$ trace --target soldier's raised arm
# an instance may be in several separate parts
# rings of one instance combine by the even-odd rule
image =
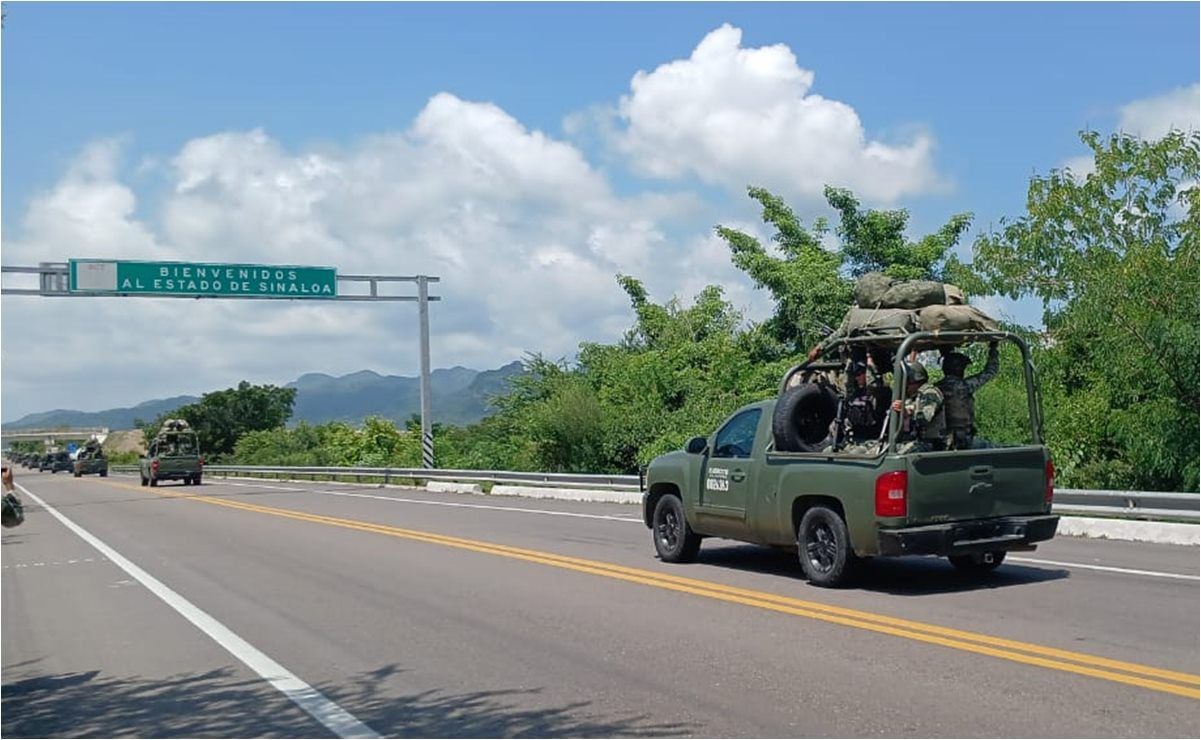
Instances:
[[[986,363],[984,369],[979,373],[964,380],[970,392],[974,393],[981,387],[995,377],[999,370],[999,351],[997,341],[989,342],[989,350]]]

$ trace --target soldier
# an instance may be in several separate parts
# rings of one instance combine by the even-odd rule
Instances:
[[[902,443],[898,448],[899,453],[939,450],[946,449],[947,438],[943,394],[937,387],[929,383],[927,371],[919,361],[906,362],[907,381],[904,400],[894,399],[891,409],[902,414],[902,428],[898,441]]]
[[[941,362],[945,377],[936,384],[943,396],[945,421],[951,449],[970,449],[975,446],[984,447],[987,443],[975,439],[976,429],[974,423],[974,393],[997,374],[999,367],[999,355],[997,342],[989,342],[989,353],[983,371],[969,378],[964,378],[964,373],[971,360],[967,355],[957,352],[947,353]]]

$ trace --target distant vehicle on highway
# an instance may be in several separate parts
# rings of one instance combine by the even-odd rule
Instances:
[[[45,457],[39,470],[43,471],[48,470],[52,473],[56,473],[60,471],[69,472],[73,470],[73,462],[66,451],[51,452]]]
[[[1041,416],[1028,346],[1017,334],[996,332],[915,332],[892,338],[844,339],[830,347],[847,346],[841,362],[805,362],[791,369],[782,382],[779,397],[740,408],[709,436],[692,438],[684,449],[652,460],[644,479],[643,516],[661,560],[682,563],[696,558],[703,537],[718,537],[796,549],[805,575],[813,585],[833,587],[848,582],[862,559],[874,556],[945,555],[957,569],[982,574],[999,566],[1009,550],[1029,550],[1055,534],[1059,517],[1051,514],[1054,469],[1048,448],[1042,442]],[[847,402],[836,380],[851,373],[851,350],[865,346],[887,350],[893,371],[892,398],[904,396],[908,366],[902,358],[910,351],[995,341],[1010,341],[1020,349],[1028,393],[1030,443],[959,449],[906,448],[899,445],[904,417],[895,409],[887,414],[878,446],[839,449],[834,433]],[[813,442],[806,451],[781,451],[781,410],[791,418],[784,420]]]
[[[160,480],[181,480],[186,485],[200,485],[202,481],[203,461],[198,437],[185,420],[167,420],[148,448],[147,454],[139,458],[141,486],[157,486]]]
[[[97,474],[101,477],[108,477],[108,461],[101,446],[97,443],[87,445],[80,449],[73,464],[75,477],[80,477],[85,474]]]

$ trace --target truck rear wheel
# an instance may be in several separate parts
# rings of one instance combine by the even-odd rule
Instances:
[[[655,547],[660,559],[666,562],[680,563],[694,560],[700,548],[701,538],[692,531],[685,518],[682,502],[678,496],[668,494],[662,496],[656,505],[652,519],[652,530]]]
[[[824,587],[837,587],[847,582],[854,574],[859,562],[850,545],[849,534],[845,522],[837,512],[825,506],[814,506],[806,511],[799,526],[797,535],[799,560],[806,577],[813,585]]]
[[[972,574],[984,574],[992,571],[1002,564],[1006,555],[1006,551],[988,551],[990,552],[951,556],[947,557],[952,565],[961,572]]]

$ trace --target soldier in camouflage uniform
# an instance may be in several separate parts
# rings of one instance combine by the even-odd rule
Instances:
[[[987,447],[987,443],[975,439],[974,410],[974,393],[997,374],[999,367],[999,353],[996,341],[989,343],[989,353],[983,371],[969,378],[964,378],[964,373],[971,360],[968,356],[957,352],[948,353],[941,362],[945,377],[936,384],[944,399],[944,414],[950,449],[966,449]]]
[[[905,399],[893,400],[892,411],[902,412],[902,427],[898,442],[898,453],[944,450],[948,447],[943,394],[935,385],[929,383],[928,375],[921,362],[907,362],[907,379]]]

